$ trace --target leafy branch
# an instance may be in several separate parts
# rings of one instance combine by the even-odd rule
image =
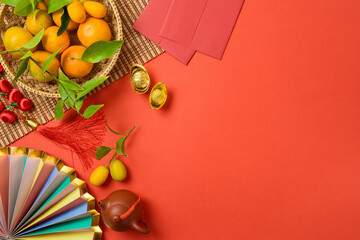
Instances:
[[[108,77],[95,78],[86,82],[81,86],[77,83],[72,81],[64,74],[60,68],[58,77],[47,70],[53,60],[59,52],[60,49],[47,57],[44,62],[43,66],[31,56],[34,54],[30,50],[39,44],[42,38],[44,31],[44,29],[37,34],[27,43],[17,50],[13,50],[0,52],[0,54],[5,54],[9,52],[20,52],[24,54],[17,72],[13,80],[16,81],[26,70],[29,61],[34,62],[42,71],[44,79],[46,74],[48,74],[59,84],[59,93],[61,97],[55,107],[55,119],[58,120],[64,117],[64,113],[63,109],[64,103],[77,112],[77,113],[85,118],[91,118],[98,110],[105,105],[91,105],[86,108],[83,113],[80,112],[86,95],[98,86],[102,84]],[[93,63],[96,63],[113,55],[120,47],[123,43],[123,41],[112,41],[108,42],[102,41],[98,41],[89,46],[83,53],[81,60]]]
[[[34,12],[37,2],[45,2],[42,0],[1,0],[0,2],[1,2],[7,5],[15,7],[14,8],[14,14],[18,15],[19,16],[26,16],[33,12]],[[72,2],[72,0],[49,0],[49,2],[47,6],[48,10],[48,14],[50,14],[64,7]]]
[[[116,147],[114,148],[109,147],[105,146],[98,147],[95,152],[95,154],[97,158],[97,160],[100,160],[110,153],[110,151],[115,150],[115,152],[111,159],[110,158],[108,165],[105,167],[108,167],[112,161],[116,158],[117,155],[128,157],[126,153],[125,152],[125,142],[128,137],[132,131],[133,131],[136,126],[136,125],[130,130],[128,132],[122,133],[117,132],[110,128],[107,123],[107,125],[108,129],[113,133],[119,135],[125,135],[125,136],[119,139],[116,143]]]

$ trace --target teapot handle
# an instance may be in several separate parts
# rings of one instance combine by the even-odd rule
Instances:
[[[141,222],[141,225],[138,221],[134,221],[132,224],[132,228],[137,231],[144,234],[148,234],[150,232],[150,228],[148,224],[145,222]]]

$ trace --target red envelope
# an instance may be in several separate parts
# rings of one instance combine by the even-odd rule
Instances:
[[[166,17],[163,27],[161,30],[160,35],[177,42],[185,46],[190,46],[199,23],[208,0],[173,0],[169,10]]]
[[[173,2],[166,18],[162,29],[159,35],[173,41],[174,41],[210,56],[220,59],[222,58],[224,52],[239,14],[243,5],[244,0],[207,0],[206,5],[203,0],[200,3],[191,2],[191,0],[173,0]],[[202,5],[204,9],[200,9]]]
[[[172,0],[151,0],[145,9],[135,23],[134,22],[133,28],[140,33],[161,47],[184,64],[188,64],[193,55],[194,55],[195,51],[189,48],[179,44],[175,42],[164,38],[159,35],[161,29],[171,4]]]

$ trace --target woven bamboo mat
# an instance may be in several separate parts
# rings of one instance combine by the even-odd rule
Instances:
[[[116,4],[119,10],[122,21],[122,25],[124,36],[124,44],[122,47],[119,59],[117,63],[109,75],[109,79],[103,84],[93,91],[98,91],[127,74],[134,63],[144,63],[161,54],[163,50],[135,31],[131,27],[146,6],[150,0],[115,0]],[[13,84],[14,88],[19,88],[24,95],[33,101],[35,107],[28,115],[38,121],[39,123],[44,124],[48,122],[54,118],[54,109],[57,99],[42,97],[28,92]],[[12,124],[5,124],[0,121],[0,147],[5,147],[33,130],[21,121],[17,121]],[[10,79],[1,72],[0,74],[0,78]]]

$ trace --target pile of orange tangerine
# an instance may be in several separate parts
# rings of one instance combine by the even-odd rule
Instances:
[[[31,40],[31,38],[45,28],[41,43],[43,47],[46,51],[36,51],[37,47],[31,50],[33,53],[32,57],[42,66],[48,56],[60,49],[59,54],[61,54],[61,62],[55,56],[47,70],[57,78],[60,65],[62,70],[68,77],[77,78],[82,78],[91,72],[94,64],[79,60],[86,48],[95,42],[100,40],[111,41],[111,31],[109,25],[103,19],[107,11],[105,6],[99,2],[88,0],[73,0],[70,4],[66,6],[70,19],[71,19],[66,31],[58,37],[57,33],[61,24],[61,17],[64,9],[60,9],[50,15],[47,13],[47,9],[45,5],[50,0],[44,0],[45,4],[41,2],[37,2],[37,9],[26,17],[26,29],[17,26],[7,29],[3,37],[3,40],[6,50],[16,50]],[[54,80],[48,73],[44,73],[34,62],[30,61],[28,67],[30,74],[40,82],[48,82]],[[77,36],[82,45],[71,45],[70,38],[67,31],[74,31],[77,30]],[[20,59],[24,54],[20,52],[12,52],[10,53],[15,59]]]

